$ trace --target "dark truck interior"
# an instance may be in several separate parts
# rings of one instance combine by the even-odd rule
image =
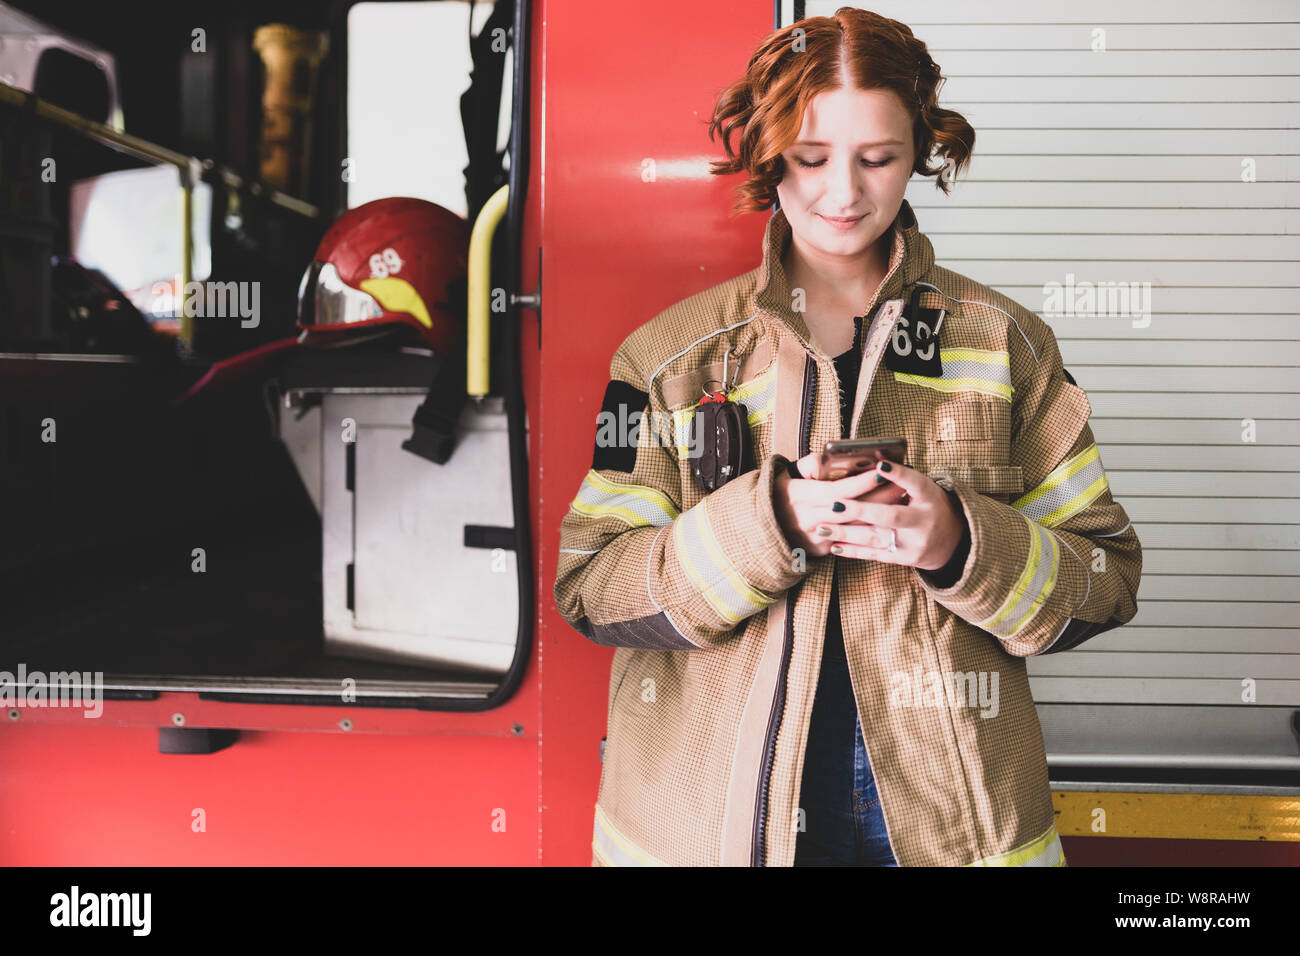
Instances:
[[[89,6],[64,0],[18,0],[12,7],[113,54],[126,132],[147,143],[204,161],[200,178],[211,185],[211,279],[261,283],[260,324],[254,329],[196,316],[188,344],[166,322],[149,321],[101,276],[71,260],[70,188],[76,180],[145,165],[139,156],[38,114],[37,100],[103,123],[109,114],[110,80],[86,60],[52,49],[37,71],[37,90],[26,101],[0,100],[0,448],[0,667],[104,672],[109,697],[143,697],[169,687],[198,687],[210,697],[268,702],[336,702],[339,678],[355,678],[360,704],[438,709],[481,709],[513,691],[525,663],[530,612],[521,613],[520,649],[506,674],[326,653],[322,628],[322,521],[274,426],[286,388],[317,383],[426,389],[439,359],[396,333],[338,355],[296,352],[260,373],[233,376],[179,404],[176,400],[223,359],[295,335],[299,280],[327,226],[348,206],[338,167],[346,142],[347,4],[233,0],[207,16],[204,51],[192,51],[193,14],[182,6],[133,2]],[[269,182],[258,168],[265,71],[251,40],[257,26],[282,23],[329,45],[313,79],[295,75],[313,102],[288,177]],[[466,189],[471,216],[506,179],[492,125],[468,123]],[[500,104],[500,59],[472,74],[466,99]],[[493,385],[510,377],[512,336],[494,333]],[[494,266],[507,269],[506,221],[493,248]],[[517,497],[527,494],[524,462],[513,462]],[[57,175],[42,177],[47,156],[57,160]],[[511,195],[510,226],[517,231],[519,208]],[[514,4],[493,13],[510,26]]]

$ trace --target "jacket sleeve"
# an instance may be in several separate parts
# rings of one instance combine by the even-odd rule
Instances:
[[[554,599],[562,617],[587,638],[600,645],[665,650],[711,649],[733,635],[745,619],[766,608],[807,573],[805,560],[798,560],[778,523],[773,504],[775,478],[788,461],[775,453],[712,492],[688,510],[681,512],[682,467],[673,420],[645,390],[645,381],[625,358],[622,346],[611,363],[611,377],[598,419],[593,460],[561,524]]]
[[[962,480],[944,474],[934,479],[959,497],[969,530],[970,546],[959,578],[947,588],[917,571],[917,579],[934,600],[961,618],[995,636],[1010,655],[1024,657],[1067,650],[1134,618],[1142,563],[1140,543],[1124,509],[1113,499],[1090,426],[1091,407],[1085,394],[1066,374],[1052,331],[1024,309],[1022,323],[1040,333],[1036,347],[1013,341],[1012,368],[1028,368],[1028,373],[1013,383],[1011,459],[1024,472],[1026,492],[1008,504],[978,493]]]

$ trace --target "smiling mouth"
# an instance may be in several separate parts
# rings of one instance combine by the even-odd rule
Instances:
[[[829,222],[845,225],[860,221],[865,216],[849,217],[834,217],[822,215],[821,217]]]

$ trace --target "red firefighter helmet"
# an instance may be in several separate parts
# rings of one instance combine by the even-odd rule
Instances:
[[[325,234],[299,285],[298,326],[311,334],[331,335],[402,322],[414,327],[438,355],[450,352],[465,321],[464,289],[466,280],[470,229],[465,219],[445,208],[426,200],[397,196],[369,202],[341,214]]]

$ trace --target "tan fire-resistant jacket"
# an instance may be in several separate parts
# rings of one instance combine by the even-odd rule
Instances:
[[[791,865],[804,820],[798,806],[804,753],[822,654],[833,562],[838,560],[844,643],[859,715],[893,854],[901,865],[1064,865],[1054,818],[1043,739],[1026,674],[1025,657],[1064,650],[1135,616],[1141,547],[1124,509],[1112,498],[1090,427],[1088,398],[1065,374],[1053,332],[1032,311],[979,283],[939,266],[906,201],[895,220],[890,270],[865,313],[882,317],[864,343],[850,436],[843,436],[834,361],[813,346],[780,265],[791,228],[779,210],[767,223],[760,267],[676,303],[629,335],[614,354],[591,465],[561,526],[555,599],[562,617],[595,643],[616,647],[608,694],[607,741],[595,813],[593,865]],[[909,463],[960,497],[972,540],[959,581],[940,590],[913,568],[847,557],[807,557],[787,542],[773,513],[774,476],[789,462],[837,437],[906,437]],[[725,373],[730,397],[747,407],[756,466],[706,495],[691,476],[690,409]],[[910,345],[903,305],[919,282],[921,308],[947,310],[940,331],[941,377],[889,371],[884,350]]]

